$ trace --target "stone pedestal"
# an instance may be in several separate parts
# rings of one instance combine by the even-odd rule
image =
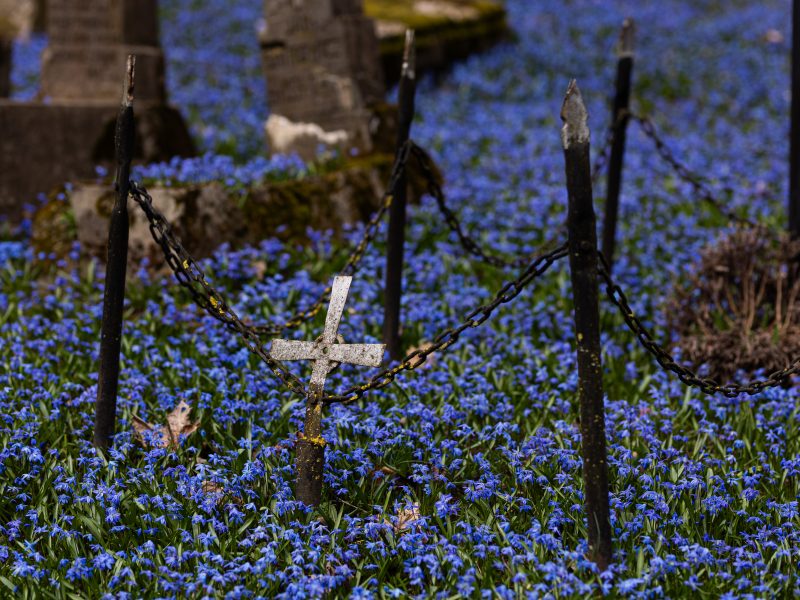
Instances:
[[[371,114],[370,106],[382,100],[385,92],[381,70],[378,45],[373,22],[364,16],[361,0],[265,0],[266,30],[261,39],[270,111],[296,124],[316,124],[326,133],[347,133],[346,145],[371,150],[369,126]]]

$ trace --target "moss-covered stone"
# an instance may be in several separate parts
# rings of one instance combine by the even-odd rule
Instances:
[[[222,242],[237,248],[272,236],[302,244],[307,238],[306,229],[342,231],[344,225],[367,220],[380,205],[393,163],[393,155],[382,153],[346,159],[337,165],[323,166],[317,174],[303,178],[260,183],[244,190],[228,188],[219,183],[168,187],[152,186],[148,188],[156,207],[170,223],[188,251],[198,258],[211,255]],[[38,210],[33,220],[33,240],[37,250],[63,257],[67,255],[73,242],[79,240],[85,253],[104,259],[109,215],[114,201],[114,194],[109,185],[76,184],[67,195],[68,202],[53,200]],[[147,256],[155,266],[164,262],[160,250],[152,239],[143,214],[132,201],[129,205],[130,221],[129,254],[132,264]]]
[[[506,37],[509,33],[504,5],[494,0],[365,0],[365,14],[376,20],[380,43],[380,52],[387,81],[393,83],[399,78],[404,42],[404,32],[408,27],[416,31],[418,58],[418,70],[423,71],[438,71],[448,68],[453,62],[490,47]]]

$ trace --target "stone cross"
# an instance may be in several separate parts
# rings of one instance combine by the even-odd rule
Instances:
[[[283,340],[278,339],[273,341],[270,354],[273,359],[284,361],[313,360],[314,364],[310,382],[310,395],[321,397],[327,375],[340,363],[377,367],[382,363],[385,344],[346,344],[337,342],[337,334],[352,278],[348,276],[337,276],[334,280],[324,332],[320,339],[315,342]]]
[[[163,102],[165,98],[164,77],[164,61],[158,34],[158,0],[49,0],[47,10],[47,22],[48,46],[43,54],[41,83],[43,96],[53,100],[117,102],[120,94],[120,73],[124,71],[127,54],[135,54],[137,58],[137,77],[136,86],[137,102]]]
[[[318,340],[313,342],[284,340],[273,340],[270,354],[272,358],[283,361],[312,360],[314,364],[308,394],[304,433],[297,443],[297,482],[295,494],[298,500],[315,507],[321,500],[322,476],[325,442],[321,435],[322,401],[324,385],[327,375],[340,363],[377,367],[381,364],[385,348],[385,344],[345,344],[336,338],[352,278],[348,276],[339,276],[334,279],[324,332]]]

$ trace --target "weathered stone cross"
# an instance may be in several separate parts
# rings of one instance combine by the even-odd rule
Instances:
[[[381,364],[385,348],[385,344],[345,344],[337,341],[337,333],[352,280],[351,276],[337,276],[334,280],[323,335],[314,342],[273,339],[270,354],[273,359],[284,361],[313,360],[314,364],[308,392],[304,435],[298,440],[297,461],[297,482],[296,497],[307,504],[318,505],[321,499],[322,472],[325,442],[321,435],[322,401],[324,384],[328,374],[340,363],[377,367]]]

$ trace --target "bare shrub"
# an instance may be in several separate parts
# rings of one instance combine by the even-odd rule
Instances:
[[[679,335],[678,345],[684,357],[696,367],[707,365],[708,375],[724,384],[740,370],[750,374],[762,369],[768,374],[780,370],[800,355],[800,241],[793,241],[785,234],[776,234],[763,228],[737,230],[703,249],[699,260],[685,283],[676,285],[667,306],[667,317],[670,328]]]

